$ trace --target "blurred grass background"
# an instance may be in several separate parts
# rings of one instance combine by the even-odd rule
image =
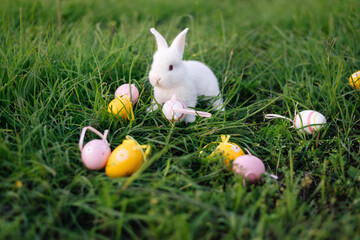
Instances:
[[[118,1],[74,0],[52,1],[0,0],[0,125],[0,236],[4,239],[128,239],[296,239],[355,239],[360,237],[359,223],[360,219],[359,165],[360,161],[359,92],[349,86],[348,77],[359,68],[360,43],[360,5],[358,1],[263,0],[255,1],[206,0],[173,2],[163,0],[149,1]],[[224,115],[214,112],[211,119],[199,119],[193,124],[171,126],[158,112],[150,114],[145,111],[152,98],[151,86],[148,82],[147,76],[155,49],[155,40],[148,30],[153,26],[170,41],[185,27],[189,27],[184,59],[200,60],[210,66],[218,78],[227,107]],[[82,164],[77,144],[81,129],[90,124],[100,131],[110,129],[109,140],[113,149],[120,144],[126,135],[131,135],[142,144],[150,143],[154,148],[150,159],[133,177],[114,179],[108,178],[103,171],[89,171]],[[232,141],[249,150],[264,161],[268,172],[279,175],[279,181],[265,178],[263,184],[246,186],[216,158],[205,159],[198,156],[200,150],[208,143],[220,140],[220,134],[230,134]],[[319,147],[315,148],[316,136],[305,136],[289,128],[291,124],[282,120],[264,120],[265,113],[276,113],[292,118],[297,102],[299,110],[314,109],[324,114],[329,124],[320,133]],[[105,110],[117,87],[131,81],[138,86],[141,96],[135,108],[135,121],[125,122],[109,116]],[[335,39],[336,43],[328,55],[322,40]],[[199,107],[210,111],[201,101]],[[90,134],[88,140],[96,137]]]

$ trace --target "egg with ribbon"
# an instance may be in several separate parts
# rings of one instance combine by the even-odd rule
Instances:
[[[140,145],[136,140],[129,136],[126,136],[126,139],[117,147],[113,151],[110,156],[106,165],[105,171],[107,176],[111,178],[123,177],[128,176],[135,172],[141,165],[143,161],[145,161],[150,149],[149,145]],[[145,153],[143,149],[146,149]]]
[[[221,135],[221,141],[214,151],[212,152],[210,156],[216,156],[214,155],[222,156],[224,159],[224,163],[228,166],[230,167],[232,162],[233,161],[238,157],[245,154],[243,150],[236,144],[232,142],[229,142],[230,136],[231,135]]]
[[[123,95],[122,97],[117,97],[111,101],[109,105],[108,104],[108,109],[107,109],[109,113],[116,115],[116,117],[120,117],[124,119],[134,120],[133,108],[132,103],[127,95]]]
[[[173,95],[170,101],[165,102],[162,108],[162,110],[166,118],[167,119],[171,122],[176,122],[180,121],[180,122],[184,120],[183,116],[187,114],[190,115],[196,115],[202,117],[210,117],[213,115],[211,114],[206,112],[198,111],[192,109],[188,109],[183,102],[182,102],[176,98],[176,95]]]
[[[317,131],[321,128],[326,124],[326,120],[325,116],[320,113],[316,111],[310,110],[305,110],[296,115],[294,121],[294,125],[302,134],[304,131],[308,134],[312,134]]]
[[[312,134],[316,132],[326,125],[327,121],[324,115],[316,111],[312,110],[308,110],[302,111],[298,114],[296,114],[296,109],[295,111],[295,117],[293,121],[292,119],[276,114],[266,114],[265,117],[267,119],[280,118],[285,119],[292,122],[294,127],[298,129],[300,133],[306,132],[308,134]]]
[[[105,130],[103,135],[91,126],[87,127],[83,128],[80,137],[79,148],[81,152],[81,157],[82,161],[87,168],[91,170],[96,170],[104,168],[111,153],[110,145],[106,139],[109,130]],[[89,142],[84,146],[83,145],[85,135],[87,130],[90,130],[102,138],[100,139],[96,139]]]
[[[181,112],[181,110],[185,110],[186,108],[184,104],[180,101],[175,99],[172,99],[172,100],[165,102],[162,108],[162,110],[166,118],[167,119],[172,122],[182,121],[184,116],[184,113]],[[179,111],[174,111],[174,109],[177,110]]]

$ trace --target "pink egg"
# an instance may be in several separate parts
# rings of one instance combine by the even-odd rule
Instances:
[[[81,157],[82,161],[87,168],[91,170],[95,170],[102,169],[106,164],[111,152],[110,144],[106,141],[108,130],[105,130],[103,134],[91,126],[83,127],[80,137],[79,144],[79,149],[81,152]],[[84,146],[83,146],[85,135],[87,130],[91,131],[98,135],[102,139],[96,139],[89,142]]]
[[[127,95],[132,101],[132,102],[133,107],[136,103],[139,97],[139,92],[135,85],[136,84],[131,84],[131,86],[128,84],[123,84],[116,90],[115,95],[115,99],[118,95],[120,97],[124,95]]]
[[[265,167],[263,163],[259,158],[252,155],[242,155],[234,160],[233,163],[233,171],[241,175],[245,178],[251,183],[255,183],[260,177],[261,175],[265,173]]]
[[[111,153],[111,151],[109,143],[105,140],[96,139],[87,143],[84,147],[81,152],[81,157],[82,161],[87,168],[91,170],[96,170],[104,168]]]

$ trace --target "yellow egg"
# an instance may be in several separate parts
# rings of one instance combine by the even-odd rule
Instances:
[[[140,167],[141,163],[145,160],[146,155],[143,151],[144,146],[139,145],[139,143],[127,135],[127,139],[123,141],[123,143],[113,150],[110,156],[106,165],[105,171],[107,175],[111,178],[122,177],[130,175],[136,171]]]
[[[231,142],[223,142],[219,144],[219,145],[216,149],[211,155],[211,156],[218,155],[225,157],[224,162],[227,166],[230,166],[230,162],[234,161],[236,158],[240,156],[245,154],[243,150],[236,144]]]
[[[231,162],[235,160],[238,157],[245,154],[243,150],[236,144],[231,142],[229,142],[230,136],[231,135],[221,135],[221,142],[214,142],[207,144],[199,154],[200,156],[204,156],[204,152],[208,150],[211,145],[216,144],[218,144],[215,150],[211,153],[209,157],[219,156],[223,158],[226,165],[230,167],[231,166]]]
[[[118,97],[111,101],[108,107],[108,112],[114,114],[123,118],[124,119],[134,119],[133,112],[132,102],[130,100],[127,96],[121,96],[123,97]]]
[[[358,71],[354,73],[350,76],[349,81],[350,85],[356,89],[360,89],[360,71]]]

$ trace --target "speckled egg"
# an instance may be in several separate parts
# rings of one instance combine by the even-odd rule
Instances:
[[[82,161],[87,168],[91,170],[96,170],[104,168],[111,153],[111,151],[109,143],[105,140],[96,139],[87,143],[83,148],[81,152],[81,157]]]
[[[106,129],[103,134],[91,126],[88,126],[83,128],[80,135],[79,144],[79,149],[81,152],[81,157],[82,161],[87,168],[91,170],[96,170],[101,169],[104,167],[111,152],[110,145],[106,140],[108,132]],[[102,139],[96,139],[89,142],[84,146],[85,135],[88,130],[98,135]]]

